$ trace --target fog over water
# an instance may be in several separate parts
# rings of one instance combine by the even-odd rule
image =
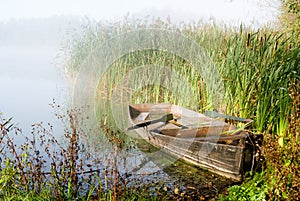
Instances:
[[[8,118],[13,117],[13,122],[23,129],[23,132],[29,132],[31,129],[31,124],[39,122],[51,123],[56,122],[52,109],[49,105],[54,98],[60,104],[65,104],[68,95],[67,90],[66,78],[63,69],[62,43],[69,27],[71,27],[72,18],[58,18],[40,19],[13,21],[6,23],[0,23],[0,85],[1,89],[0,96],[0,111],[3,117]]]
[[[101,10],[98,6],[91,7],[91,4],[83,4],[86,6],[80,6],[79,2],[73,2],[64,8],[64,12],[57,12],[51,8],[58,8],[47,4],[40,3],[44,11],[37,6],[29,9],[31,3],[35,5],[33,1],[28,4],[24,5],[26,12],[17,12],[13,2],[6,2],[7,9],[1,8],[3,12],[0,13],[0,85],[1,89],[0,96],[0,110],[6,118],[13,117],[13,121],[17,123],[23,128],[30,129],[30,124],[41,121],[46,122],[52,119],[54,115],[49,104],[54,99],[61,103],[66,100],[66,89],[65,76],[63,72],[61,49],[68,38],[78,30],[85,16],[97,19],[101,16]],[[188,17],[195,19],[202,19],[207,22],[211,19],[221,19],[226,18],[228,22],[235,22],[227,16],[235,17],[238,23],[242,21],[248,25],[255,21],[268,21],[272,20],[277,12],[275,12],[278,5],[267,9],[260,7],[254,2],[244,1],[242,3],[238,1],[220,1],[216,8],[214,3],[207,4],[203,1],[194,6],[182,7],[179,1],[175,5],[171,2],[162,5],[153,3],[158,6],[152,6],[141,2],[142,8],[130,10],[134,15],[130,15],[130,20],[135,18],[131,16],[142,17],[153,15],[165,20],[169,14],[172,18],[172,22],[180,22]],[[118,15],[111,13],[109,14],[116,16],[126,16],[123,7],[118,4],[111,3],[112,8],[119,5]],[[224,15],[214,17],[214,13],[220,9]],[[188,10],[196,7],[200,9],[196,12],[199,16]],[[14,8],[14,16],[9,10],[9,8]],[[74,7],[74,12],[66,12],[70,9]],[[246,10],[249,15],[239,11]],[[111,20],[116,19],[109,15],[107,15]],[[77,8],[83,12],[75,12]],[[137,2],[131,2],[134,6]],[[228,8],[233,9],[230,13]],[[183,9],[178,10],[178,6]],[[173,6],[165,6],[169,4]],[[107,19],[103,15],[103,19]]]

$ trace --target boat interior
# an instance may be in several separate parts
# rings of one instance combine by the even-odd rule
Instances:
[[[227,137],[231,139],[235,138],[240,139],[241,132],[237,131],[235,126],[228,124],[223,121],[205,116],[204,114],[201,114],[191,110],[174,105],[170,104],[134,104],[129,106],[129,114],[132,121],[133,125],[142,125],[141,127],[147,126],[147,130],[151,131],[155,133],[166,135],[179,138],[191,138],[200,140],[204,138],[215,139],[219,139],[221,135],[223,139]],[[169,114],[172,114],[172,119],[166,119],[162,118]],[[147,122],[147,124],[143,123]]]

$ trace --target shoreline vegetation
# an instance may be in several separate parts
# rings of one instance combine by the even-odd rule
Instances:
[[[0,200],[158,200],[268,200],[297,200],[300,196],[300,149],[299,144],[300,122],[300,59],[299,2],[291,0],[283,1],[283,13],[280,19],[285,28],[270,28],[266,27],[256,30],[241,26],[237,28],[221,27],[216,25],[190,24],[173,25],[171,22],[158,19],[152,21],[137,19],[133,22],[126,20],[113,23],[87,22],[80,33],[75,33],[64,46],[66,56],[64,65],[71,83],[75,80],[83,61],[89,54],[106,41],[118,35],[134,30],[152,28],[171,30],[186,36],[206,50],[220,73],[225,91],[220,110],[229,115],[254,119],[251,131],[255,133],[262,133],[264,137],[264,145],[262,150],[264,157],[264,166],[262,172],[250,172],[244,182],[231,186],[226,190],[216,190],[214,194],[208,196],[181,191],[176,185],[171,188],[159,182],[143,184],[144,180],[127,180],[126,175],[119,172],[117,167],[121,162],[125,166],[127,154],[135,144],[122,130],[118,129],[111,113],[111,102],[113,91],[126,74],[137,67],[145,65],[157,65],[168,66],[189,83],[191,89],[197,96],[194,101],[187,100],[180,84],[173,83],[172,91],[157,84],[152,84],[138,88],[131,98],[132,102],[138,103],[149,102],[168,102],[188,108],[195,106],[190,104],[196,102],[196,107],[199,112],[209,109],[213,109],[212,98],[201,75],[193,70],[188,62],[176,55],[161,51],[151,50],[132,52],[113,62],[97,84],[95,97],[101,97],[101,102],[96,104],[96,121],[85,115],[93,108],[84,107],[80,108],[63,109],[54,101],[51,105],[64,128],[64,136],[60,139],[55,139],[52,125],[39,123],[32,126],[31,138],[22,133],[21,129],[14,126],[12,120],[0,116],[0,149],[1,153],[0,188]],[[22,135],[25,142],[19,145],[14,140]],[[91,141],[100,147],[89,146]],[[105,146],[110,152],[99,150]],[[296,20],[292,24],[289,19]],[[215,187],[211,185],[206,188]]]
[[[32,125],[31,135],[25,135],[22,130],[13,124],[11,119],[6,119],[0,115],[0,136],[1,159],[0,200],[7,200],[152,200],[209,199],[216,198],[219,192],[224,192],[226,188],[234,182],[189,165],[177,160],[165,169],[152,172],[144,172],[138,173],[150,159],[137,157],[133,159],[142,161],[126,172],[127,163],[130,163],[130,154],[134,156],[137,144],[128,141],[125,146],[116,130],[105,126],[101,127],[102,135],[96,134],[96,138],[90,139],[98,130],[85,130],[83,125],[88,122],[89,118],[83,118],[85,112],[88,108],[73,109],[66,111],[54,101],[51,105],[57,118],[63,126],[64,135],[60,138],[55,137],[55,129],[51,124],[37,123]],[[181,186],[183,180],[190,180],[188,187]],[[143,141],[145,149],[156,149]],[[160,162],[164,163],[170,156],[165,154]],[[162,176],[167,180],[175,181],[163,181]],[[199,185],[203,191],[199,192]],[[201,176],[195,177],[199,172]]]
[[[299,80],[299,48],[297,44],[299,40],[299,35],[297,31],[286,32],[274,29],[266,28],[255,31],[242,26],[238,29],[223,28],[215,25],[184,25],[179,29],[175,29],[193,40],[206,49],[218,68],[223,80],[225,91],[225,106],[222,111],[229,115],[250,118],[254,120],[252,131],[256,133],[264,133],[265,145],[263,149],[265,160],[265,169],[260,173],[254,174],[242,185],[229,188],[227,197],[221,195],[220,200],[256,199],[260,200],[269,199],[297,199],[299,190],[298,184],[299,178],[299,94],[300,89]],[[114,88],[125,74],[136,67],[149,64],[168,66],[186,78],[198,96],[196,101],[199,111],[211,108],[210,98],[205,83],[199,74],[193,72],[188,63],[176,56],[160,51],[145,51],[132,53],[121,58],[110,66],[109,70],[103,75],[105,81],[99,84],[98,94],[105,94],[108,100],[112,97],[112,93]],[[73,50],[70,54],[69,67],[71,72],[76,73],[79,69],[82,59],[104,41],[113,36],[124,32],[141,28],[161,28],[174,31],[173,25],[166,22],[158,20],[151,23],[136,22],[133,26],[128,21],[112,26],[108,30],[104,24],[89,24],[80,37],[76,36],[75,43],[68,48]],[[172,94],[183,94],[179,84],[173,83],[172,92],[158,85],[149,85],[142,88],[133,95],[132,101],[137,103],[150,102],[169,102],[186,107],[191,107],[189,100],[182,98],[184,95],[178,97]],[[97,109],[109,115],[109,111],[104,111],[111,106],[105,104]],[[159,76],[159,71],[155,74]]]

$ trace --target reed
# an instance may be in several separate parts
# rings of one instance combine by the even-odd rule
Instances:
[[[291,79],[299,75],[299,49],[293,37],[267,28],[257,31],[241,27],[237,29],[225,27],[221,28],[215,25],[185,24],[175,30],[185,35],[206,49],[221,73],[225,89],[225,98],[222,111],[232,115],[240,116],[254,119],[254,128],[257,133],[268,132],[283,134],[287,124],[286,117],[290,112],[291,100],[288,96],[287,89]],[[164,51],[146,50],[134,52],[124,56],[113,63],[98,86],[98,97],[104,97],[109,100],[114,89],[127,73],[140,66],[151,65],[157,65],[166,66],[178,73],[181,80],[185,79],[196,96],[187,98],[186,90],[182,89],[182,83],[174,82],[171,89],[164,88],[159,81],[153,84],[135,88],[135,92],[131,102],[169,102],[190,108],[195,108],[202,112],[206,109],[212,109],[210,94],[206,88],[206,84],[199,73],[193,71],[189,63],[177,56]],[[126,21],[109,25],[101,24],[90,24],[84,28],[82,36],[77,36],[69,48],[71,50],[69,55],[68,66],[72,72],[77,73],[83,58],[104,41],[124,32],[144,28],[157,28],[173,30],[175,29],[171,23],[158,20],[150,22],[140,21],[133,23]],[[160,71],[157,67],[152,74],[160,77]],[[137,83],[142,82],[137,76],[133,81]],[[193,98],[197,99],[195,107],[194,103]]]
[[[137,84],[132,88],[123,88],[120,93],[126,94],[126,90],[134,90],[130,97],[131,103],[158,102],[168,102],[203,112],[207,109],[218,109],[230,115],[254,119],[252,130],[255,133],[264,133],[269,146],[264,148],[266,158],[267,169],[261,175],[268,178],[259,179],[259,175],[252,181],[244,186],[250,185],[258,179],[260,185],[264,187],[263,197],[267,194],[273,198],[281,198],[280,193],[292,196],[296,195],[293,186],[299,177],[296,160],[290,160],[287,156],[292,153],[293,158],[299,158],[298,146],[299,140],[299,115],[295,114],[299,100],[295,94],[299,94],[299,85],[292,85],[300,77],[299,58],[300,58],[299,33],[287,33],[266,27],[259,30],[255,30],[242,26],[238,28],[222,27],[215,25],[191,24],[182,24],[176,27],[169,22],[164,22],[160,20],[146,21],[138,20],[134,22],[124,20],[114,24],[89,24],[83,30],[83,35],[76,35],[70,44],[66,46],[68,53],[67,64],[71,77],[81,72],[80,67],[83,58],[104,42],[119,34],[143,28],[157,28],[175,31],[188,37],[201,47],[205,49],[220,73],[225,91],[225,95],[222,101],[222,108],[213,108],[213,98],[208,89],[207,85],[199,72],[195,72],[189,63],[177,55],[162,51],[150,50],[132,52],[123,56],[112,63],[96,87],[97,116],[102,123],[108,123],[113,130],[117,127],[114,118],[111,114],[112,101],[114,89],[122,83],[128,74],[142,66],[152,65],[168,67],[178,75],[177,80],[187,81],[190,90],[197,96],[192,97],[187,93],[187,89],[182,87],[182,82],[173,82],[171,88],[164,87],[163,81],[155,79],[161,77],[161,69],[153,68],[149,78],[144,74],[139,74],[130,78]],[[270,188],[266,189],[267,180],[272,184]],[[291,190],[294,194],[289,194],[287,189]],[[121,137],[124,142],[129,139]],[[120,134],[112,136],[119,138]],[[291,90],[290,85],[296,86]],[[279,174],[280,169],[285,171]],[[275,186],[279,183],[281,187]],[[115,101],[122,101],[122,94],[121,99]]]

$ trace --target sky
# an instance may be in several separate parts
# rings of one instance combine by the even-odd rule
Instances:
[[[121,19],[125,16],[135,16],[140,17],[149,16],[165,18],[169,16],[174,21],[197,21],[200,19],[209,20],[213,19],[222,22],[233,24],[241,22],[248,25],[253,23],[260,24],[264,24],[275,19],[279,0],[146,0],[61,0],[0,0],[0,21],[7,21],[13,19],[35,18],[44,17],[50,17],[54,15],[67,15],[87,17],[97,20],[108,20],[112,21]],[[272,1],[273,6],[265,6],[264,2]]]

